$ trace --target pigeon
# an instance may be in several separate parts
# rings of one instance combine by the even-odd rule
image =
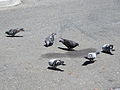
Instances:
[[[54,41],[54,37],[56,34],[57,33],[53,33],[45,39],[45,44],[44,45],[45,47],[49,47],[53,45]]]
[[[88,53],[88,55],[87,60],[88,58],[91,62],[92,61],[96,58],[99,53],[100,55],[100,52],[90,52],[92,53]]]
[[[70,50],[76,47],[77,46],[79,46],[79,44],[74,41],[61,38],[59,41],[60,42],[63,44]]]
[[[24,30],[23,28],[17,29],[19,28],[15,29],[9,29],[11,30],[4,32],[10,36],[16,36],[14,35],[21,31],[25,31]]]
[[[65,65],[64,61],[57,59],[51,59],[51,61],[50,59],[48,63],[51,68],[56,69],[56,67],[61,65]]]
[[[115,49],[112,44],[106,44],[102,46],[102,52],[109,53],[111,53],[111,51],[115,51]]]

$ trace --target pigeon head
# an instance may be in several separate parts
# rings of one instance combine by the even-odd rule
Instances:
[[[111,50],[113,47],[113,45],[111,44],[109,46]]]
[[[24,31],[24,28],[21,28],[20,31]]]
[[[65,39],[60,38],[59,42],[62,42],[63,44],[64,40]]]
[[[112,44],[110,44],[109,47],[112,51],[116,51],[115,50]]]

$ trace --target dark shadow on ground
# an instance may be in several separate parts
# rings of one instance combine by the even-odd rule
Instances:
[[[64,72],[64,70],[57,68],[48,67],[49,70],[59,71]]]
[[[95,62],[95,60],[93,61],[86,61],[81,65],[84,66],[88,66],[86,65],[91,64]]]
[[[100,51],[103,53],[111,55],[115,55],[113,53],[109,52]]]
[[[70,49],[66,48],[58,47],[59,49],[67,51],[76,51],[74,49]]]
[[[89,48],[85,49],[79,50],[64,52],[66,53],[50,53],[42,54],[41,57],[46,58],[64,58],[62,57],[66,58],[68,57],[73,58],[79,58],[77,57],[81,58],[85,56],[89,53],[91,52],[95,52],[97,50],[94,48]]]
[[[5,36],[8,37],[24,37],[22,36]]]

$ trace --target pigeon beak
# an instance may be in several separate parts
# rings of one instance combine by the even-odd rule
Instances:
[[[60,39],[59,42],[62,42]]]

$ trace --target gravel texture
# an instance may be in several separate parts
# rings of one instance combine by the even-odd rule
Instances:
[[[23,0],[21,5],[15,7],[5,8],[0,8],[0,68],[0,90],[109,90],[113,88],[113,90],[120,90],[118,89],[114,89],[116,87],[120,87],[120,46],[119,48],[120,42],[120,0]],[[115,45],[116,51],[113,52],[114,55],[111,55],[103,53],[97,56],[96,61],[91,63],[87,59],[83,58],[90,52],[100,51],[102,46],[106,43],[110,43]],[[59,47],[65,48],[65,46],[58,42],[60,36],[64,38],[73,40],[79,43],[81,47],[76,47],[74,51],[69,51],[58,48]],[[48,65],[48,61],[54,58],[58,58],[66,62],[66,66],[59,66],[57,70],[53,70],[47,69]],[[57,33],[55,42],[53,46],[48,48],[44,47],[44,39],[53,32]],[[6,37],[5,32],[6,31],[12,28],[21,28],[23,27],[26,31],[18,33],[16,37]]]

